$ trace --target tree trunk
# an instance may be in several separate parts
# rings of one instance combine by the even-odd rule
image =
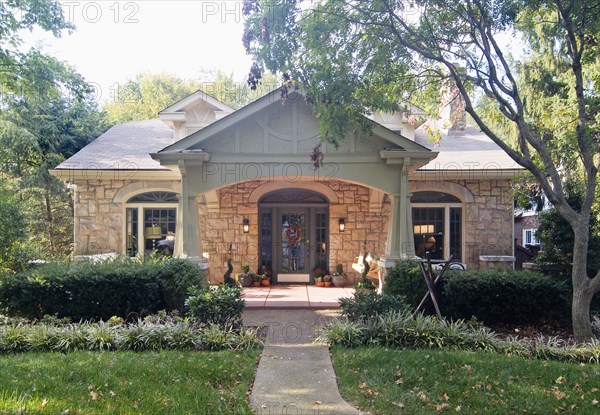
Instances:
[[[587,270],[587,259],[589,240],[589,215],[584,214],[579,219],[578,223],[573,227],[575,239],[573,254],[572,279],[573,290],[572,307],[572,317],[573,333],[577,342],[585,342],[591,340],[593,336],[591,326],[590,307],[593,296],[598,290],[594,287],[598,284],[591,284],[598,276],[593,281],[588,277]]]
[[[50,246],[50,251],[52,256],[54,256],[56,250],[55,247],[54,227],[54,223],[52,209],[50,191],[49,186],[45,186],[45,190],[44,194],[45,198],[46,216],[48,224],[48,234]]]
[[[573,287],[572,315],[572,323],[575,340],[579,343],[588,341],[592,339],[593,335],[591,327],[590,306],[593,295],[587,287],[582,289]],[[588,278],[586,274],[584,278]]]

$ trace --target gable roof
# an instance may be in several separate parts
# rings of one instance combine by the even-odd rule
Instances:
[[[206,102],[214,107],[220,111],[229,112],[235,111],[233,108],[220,101],[206,93],[201,90],[198,90],[193,93],[187,96],[176,102],[164,109],[159,112],[159,115],[162,114],[178,112],[183,110],[197,102],[202,101]]]
[[[166,147],[153,156],[159,158],[161,154],[181,152],[188,150],[193,147],[218,134],[244,120],[273,105],[284,105],[289,102],[304,102],[304,96],[299,91],[294,91],[289,94],[285,102],[282,101],[279,88],[272,91],[255,101],[200,130]],[[373,122],[373,128],[372,133],[388,141],[402,150],[431,153],[430,149],[412,141],[391,130],[388,129],[377,123]]]

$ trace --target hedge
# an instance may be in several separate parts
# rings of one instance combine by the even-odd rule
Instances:
[[[467,319],[474,317],[485,323],[510,323],[536,322],[546,320],[567,320],[570,315],[570,293],[566,284],[541,274],[524,271],[501,269],[482,270],[447,271],[438,286],[440,308],[444,316],[456,319]],[[418,263],[409,261],[397,263],[386,279],[382,292],[392,295],[403,295],[412,307],[416,307],[427,290]]]
[[[183,310],[185,297],[190,287],[199,286],[203,283],[203,272],[193,263],[180,259],[140,262],[134,259],[120,258],[120,259],[95,263],[71,263],[65,262],[49,264],[15,276],[5,276],[0,279],[0,309],[7,314],[29,318],[40,318],[45,315],[55,315],[76,320],[100,319],[105,320],[113,316],[125,317],[132,312],[139,314],[152,313],[162,309],[171,310]]]

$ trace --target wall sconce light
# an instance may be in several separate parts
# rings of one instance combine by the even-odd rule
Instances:
[[[243,220],[243,232],[245,233],[249,233],[249,219],[245,218]]]
[[[340,232],[344,232],[345,230],[345,218],[340,218],[338,222],[339,222],[339,230]]]

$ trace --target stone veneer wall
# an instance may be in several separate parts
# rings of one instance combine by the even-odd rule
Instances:
[[[118,190],[134,181],[114,180],[75,180],[76,185],[74,207],[74,255],[91,255],[103,253],[123,253],[122,225],[124,220],[122,205],[113,203],[113,199]]]
[[[232,262],[234,266],[234,273],[239,273],[241,264],[245,262],[249,262],[252,272],[256,271],[258,263],[258,204],[249,202],[250,194],[258,187],[269,182],[256,180],[232,185],[219,190],[220,208],[218,212],[209,212],[205,204],[198,202],[199,237],[202,252],[208,253],[210,266],[206,276],[212,281],[222,281],[226,268],[229,244],[232,244]],[[330,246],[330,269],[333,269],[338,262],[342,264],[351,277],[357,278],[358,274],[351,267],[366,240],[368,249],[376,254],[380,255],[384,254],[390,210],[390,203],[384,203],[380,212],[369,212],[369,188],[335,180],[318,182],[329,186],[337,195],[340,203],[331,203],[329,216]],[[250,222],[249,233],[243,234],[242,223],[245,216]],[[340,233],[338,221],[343,216],[346,220],[345,232]],[[286,183],[286,188],[293,188],[293,183]]]
[[[474,197],[475,203],[466,205],[464,229],[465,249],[465,260],[470,268],[488,268],[497,266],[512,267],[512,262],[506,263],[484,262],[480,261],[479,256],[486,255],[513,256],[513,192],[510,180],[500,180],[474,181],[461,181],[455,182],[469,189]]]

